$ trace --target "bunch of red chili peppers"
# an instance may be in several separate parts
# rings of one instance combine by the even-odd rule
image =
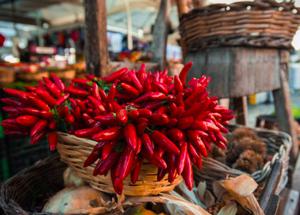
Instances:
[[[27,92],[10,89],[3,89],[8,95],[18,99],[6,98],[1,100],[6,106],[2,107],[9,115],[9,119],[4,120],[2,124],[7,134],[30,134],[33,144],[47,134],[49,142],[50,149],[54,149],[57,141],[56,130],[63,130],[82,138],[92,139],[98,142],[86,160],[84,166],[94,165],[94,175],[105,175],[110,172],[115,191],[119,194],[123,191],[123,180],[130,175],[133,184],[137,181],[143,162],[150,162],[158,168],[157,181],[162,180],[167,174],[169,182],[173,182],[178,175],[182,176],[188,188],[193,189],[193,173],[192,164],[201,169],[202,161],[202,156],[207,156],[213,142],[222,149],[226,147],[227,141],[222,134],[228,132],[225,127],[233,117],[232,111],[218,105],[217,98],[209,97],[206,89],[209,82],[208,77],[193,78],[186,84],[186,76],[193,63],[188,63],[184,67],[179,76],[169,77],[166,71],[152,73],[146,72],[144,64],[137,72],[123,68],[106,77],[98,78],[90,75],[85,78],[75,78],[67,88],[56,75],[51,75],[50,79],[46,78],[35,87],[28,87]]]

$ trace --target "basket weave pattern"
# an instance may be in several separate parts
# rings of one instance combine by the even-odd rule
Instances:
[[[95,164],[91,166],[84,168],[83,164],[97,142],[87,139],[81,138],[65,133],[59,132],[59,139],[57,149],[63,162],[64,162],[74,170],[78,175],[80,177],[87,182],[94,188],[101,191],[109,193],[114,193],[113,184],[112,186],[110,174],[107,174],[107,176],[93,176],[93,171]],[[162,192],[167,192],[173,190],[177,184],[178,184],[182,181],[181,177],[177,177],[172,184],[168,182],[167,176],[160,181],[157,181],[157,168],[154,166],[147,163],[143,163],[139,176],[139,180],[133,185],[130,181],[130,177],[127,177],[124,181],[124,194],[130,196],[139,196],[154,195],[158,194]]]
[[[259,183],[263,181],[270,175],[273,166],[276,160],[280,160],[282,164],[281,175],[277,188],[277,193],[279,193],[285,186],[287,182],[287,176],[289,164],[289,153],[291,145],[291,137],[287,134],[283,132],[256,128],[251,129],[256,133],[259,138],[267,144],[268,154],[272,156],[272,159],[266,163],[262,169],[255,172],[250,175]],[[237,176],[243,174],[244,172],[229,167],[225,164],[211,158],[203,158],[203,167],[200,171],[196,169],[194,170],[196,178],[199,180],[205,180],[209,183],[213,183],[213,181],[218,180],[224,179],[228,176]],[[230,129],[232,132],[238,126],[231,126]]]
[[[207,47],[228,46],[242,46],[291,48],[291,41],[300,23],[300,9],[295,7],[292,2],[277,3],[271,0],[261,0],[252,2],[238,2],[231,4],[215,4],[199,9],[195,9],[182,16],[180,20],[180,33],[186,47],[189,51],[196,51]]]

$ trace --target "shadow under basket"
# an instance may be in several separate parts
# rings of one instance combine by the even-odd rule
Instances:
[[[284,188],[287,183],[288,179],[289,153],[291,145],[291,137],[287,134],[283,132],[264,129],[256,128],[248,128],[256,133],[256,134],[262,141],[266,143],[267,149],[267,154],[272,158],[264,164],[263,168],[251,174],[252,178],[259,183],[265,181],[269,176],[276,161],[278,160],[282,163],[280,172],[281,171],[277,186],[274,192],[278,193]],[[212,158],[203,158],[203,168],[200,170],[194,168],[195,178],[197,181],[202,180],[206,180],[210,186],[215,180],[220,180],[224,179],[229,176],[234,177],[245,173],[245,172],[232,168]],[[233,125],[229,126],[230,133],[234,130],[234,129],[244,127],[242,126]]]
[[[58,142],[57,149],[63,162],[64,162],[76,172],[79,177],[80,177],[92,187],[103,192],[110,193],[115,193],[111,180],[110,174],[108,172],[107,176],[93,176],[93,171],[95,164],[88,167],[83,167],[84,162],[97,143],[96,141],[91,140],[77,137],[66,133],[58,132]],[[156,195],[162,192],[172,191],[183,179],[179,176],[175,179],[173,183],[169,183],[166,175],[161,181],[157,181],[157,168],[149,163],[143,163],[142,167],[140,172],[138,181],[134,185],[130,181],[130,177],[127,177],[123,182],[124,186],[123,193],[128,196],[139,196]]]

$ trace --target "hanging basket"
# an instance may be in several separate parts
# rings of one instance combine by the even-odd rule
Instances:
[[[230,4],[213,4],[199,9],[195,9],[182,16],[180,20],[180,32],[184,45],[188,51],[195,51],[209,47],[230,46],[272,47],[279,48],[290,48],[292,39],[300,23],[300,9],[295,7],[293,2],[287,2],[279,3],[272,0],[258,0],[253,2],[238,2]]]
[[[267,154],[273,158],[270,161],[266,162],[263,168],[251,174],[254,180],[259,183],[267,179],[271,172],[276,160],[279,160],[281,163],[281,172],[280,177],[278,180],[277,192],[280,192],[285,186],[287,182],[288,176],[289,155],[289,151],[291,146],[291,137],[287,134],[283,132],[256,128],[251,128],[261,140],[265,142],[267,147]],[[195,177],[199,180],[206,180],[210,185],[216,180],[220,180],[224,179],[228,176],[237,176],[245,173],[245,172],[232,168],[212,158],[203,158],[203,168],[200,170],[194,169]],[[233,125],[228,128],[232,131],[236,128],[243,126],[240,126]]]
[[[83,167],[84,162],[97,143],[92,140],[81,138],[65,133],[59,132],[58,144],[57,149],[63,162],[64,162],[76,172],[78,176],[91,185],[95,189],[108,193],[115,193],[111,180],[109,173],[107,176],[93,176],[93,171],[95,164],[91,166],[87,167]],[[130,196],[137,196],[156,195],[162,192],[167,192],[173,190],[182,180],[180,176],[177,177],[172,184],[168,182],[167,176],[162,179],[161,181],[157,181],[157,168],[149,163],[143,163],[139,176],[139,180],[134,184],[130,183],[130,177],[128,177],[123,181],[124,185],[123,194]]]

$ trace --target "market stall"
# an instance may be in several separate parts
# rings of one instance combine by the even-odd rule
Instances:
[[[15,163],[22,170],[3,183],[0,189],[0,210],[5,214],[53,214],[193,214],[197,215],[220,214],[286,214],[287,207],[295,209],[288,214],[296,214],[296,207],[289,203],[290,195],[283,198],[291,181],[291,170],[299,153],[292,123],[291,106],[286,75],[288,63],[288,48],[300,22],[299,9],[292,3],[277,3],[271,0],[240,3],[204,5],[203,1],[161,1],[158,5],[150,51],[150,62],[138,62],[136,53],[127,50],[118,54],[118,59],[126,62],[111,62],[108,49],[107,30],[107,1],[90,0],[82,2],[85,13],[85,35],[84,39],[85,61],[63,67],[43,67],[38,60],[37,64],[3,64],[3,68],[10,68],[20,78],[20,71],[28,70],[26,74],[35,74],[37,78],[20,87],[11,87],[16,82],[3,83],[1,102],[4,118],[1,124],[5,135],[1,146],[17,139],[34,149],[43,146],[42,151],[34,153],[45,158],[25,169],[23,164]],[[281,131],[249,127],[242,125],[246,101],[239,97],[267,90],[273,90]],[[177,39],[181,45],[185,63],[178,74],[167,71],[166,51],[168,42],[170,10],[173,5],[179,13],[181,39]],[[235,97],[233,109],[236,113],[220,103],[220,98]],[[24,149],[17,149],[16,159],[22,160]],[[128,29],[127,45],[131,47],[130,37],[132,32]],[[296,193],[292,200],[298,201]],[[285,29],[278,28],[284,23]],[[78,70],[84,71],[78,75]]]

